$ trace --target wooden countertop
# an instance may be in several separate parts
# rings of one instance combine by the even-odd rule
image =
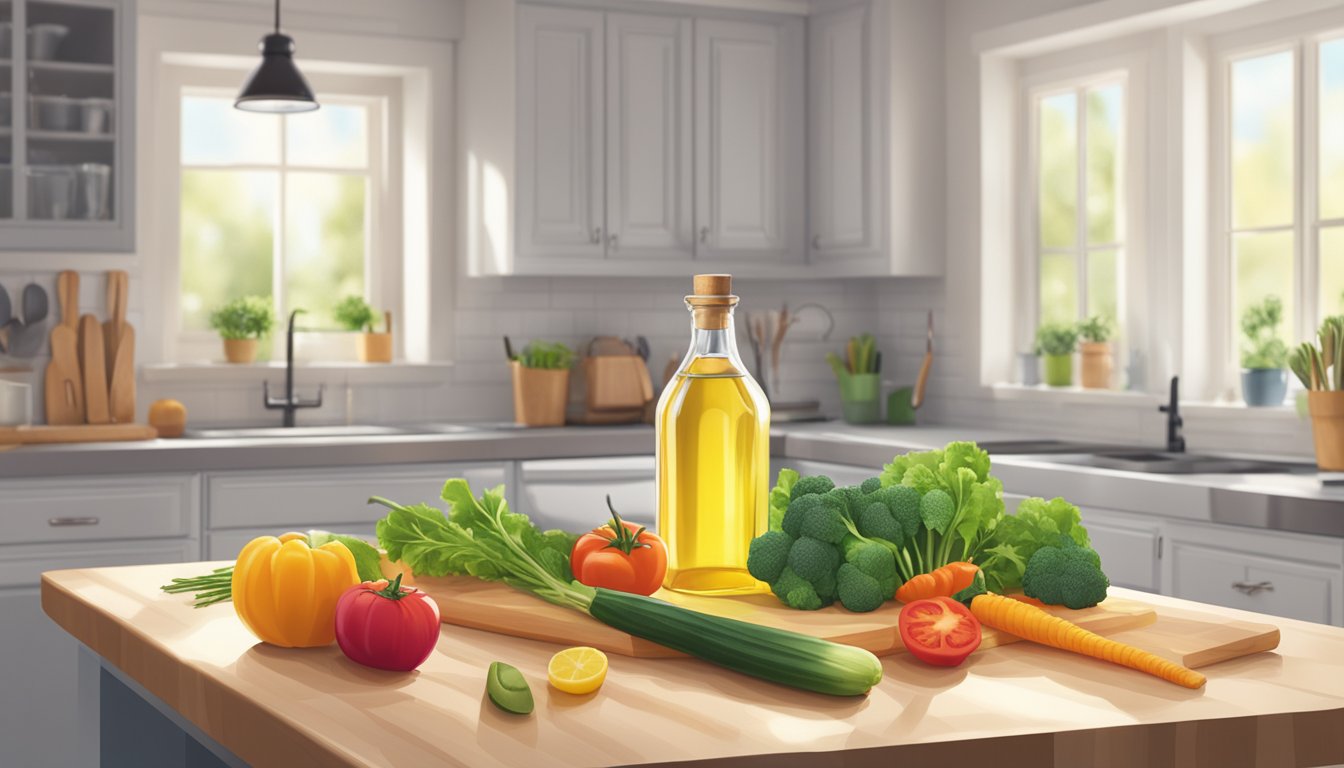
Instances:
[[[59,625],[234,753],[255,766],[489,766],[703,764],[779,766],[992,764],[996,766],[1276,766],[1344,763],[1344,629],[1268,617],[1118,589],[1113,594],[1152,602],[1165,615],[1199,614],[1278,624],[1283,632],[1278,651],[1209,666],[1204,691],[1189,691],[1129,670],[1025,643],[985,650],[957,669],[930,668],[904,655],[885,658],[883,682],[863,698],[838,698],[793,691],[693,660],[611,657],[608,680],[597,694],[580,697],[549,690],[544,668],[558,646],[444,625],[437,651],[418,672],[394,675],[349,663],[336,647],[292,651],[261,645],[245,630],[228,604],[192,610],[188,598],[158,591],[172,577],[204,573],[221,562],[54,571],[43,574],[42,605]],[[483,697],[487,665],[498,658],[519,667],[531,684],[538,707],[524,719],[499,712]]]

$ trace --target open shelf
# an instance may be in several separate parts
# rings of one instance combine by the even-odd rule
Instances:
[[[113,75],[115,71],[113,64],[77,62],[53,60],[29,60],[28,65],[33,71],[42,71],[76,73],[101,74]]]
[[[76,142],[109,142],[114,140],[114,134],[99,134],[74,131],[41,130],[29,129],[27,133],[28,139],[33,140],[67,141]]]

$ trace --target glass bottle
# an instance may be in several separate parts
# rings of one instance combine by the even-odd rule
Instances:
[[[670,550],[664,587],[675,591],[711,595],[755,593],[768,590],[768,586],[751,577],[746,568],[750,540],[766,530],[768,520],[770,407],[760,386],[749,374],[738,353],[732,314],[739,298],[731,294],[731,275],[697,275],[685,302],[692,315],[692,338],[688,353],[660,397],[656,416],[657,444],[658,530]]]

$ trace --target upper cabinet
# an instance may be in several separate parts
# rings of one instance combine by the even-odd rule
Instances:
[[[679,275],[709,269],[742,275],[786,278],[940,274],[942,261],[941,11],[936,4],[878,0],[819,4],[811,16],[723,11],[686,4],[651,12],[478,0],[467,3],[462,55],[460,128],[465,172],[460,199],[471,274],[596,275]]]
[[[0,0],[0,250],[128,251],[133,248],[132,183],[133,112],[132,81],[134,6],[129,0]]]

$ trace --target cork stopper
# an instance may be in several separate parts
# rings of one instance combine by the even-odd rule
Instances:
[[[693,294],[697,296],[727,296],[732,294],[732,276],[727,274],[700,274],[693,277]]]
[[[695,327],[701,329],[716,330],[728,328],[733,307],[738,303],[738,297],[732,295],[731,274],[704,274],[693,276],[693,294],[686,297],[686,303],[691,308]]]

